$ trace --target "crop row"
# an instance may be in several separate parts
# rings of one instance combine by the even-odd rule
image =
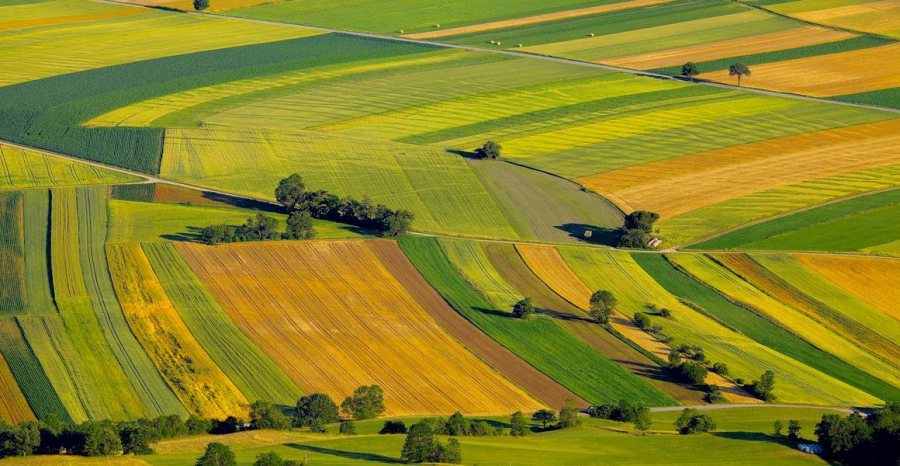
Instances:
[[[11,314],[22,312],[26,308],[25,270],[23,232],[23,202],[21,193],[14,192],[12,193],[0,193],[0,271],[0,313]]]

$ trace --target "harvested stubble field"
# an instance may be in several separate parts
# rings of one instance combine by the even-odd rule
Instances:
[[[388,272],[363,241],[320,241],[308,243],[282,243],[212,247],[179,243],[177,247],[187,262],[240,328],[306,392],[324,392],[340,400],[360,385],[377,384],[384,388],[387,412],[393,414],[450,413],[457,410],[467,413],[499,413],[535,409],[541,405],[482,362],[443,331]]]
[[[876,398],[760,344],[681,303],[676,297],[670,294],[639,266],[630,255],[582,248],[567,247],[561,249],[562,257],[553,262],[565,260],[561,267],[570,265],[579,278],[581,302],[587,303],[590,289],[612,289],[619,301],[618,310],[627,316],[637,312],[649,312],[648,303],[671,309],[674,319],[653,318],[653,323],[662,325],[664,332],[674,337],[675,345],[683,342],[702,346],[711,360],[724,362],[729,366],[731,377],[740,377],[750,381],[769,368],[779,374],[779,401],[820,404],[834,404],[871,403]],[[759,402],[728,379],[711,374],[709,381],[720,385],[728,398],[739,402]],[[669,348],[635,327],[633,334],[640,332],[647,336],[644,342],[634,339],[640,344],[651,341],[665,351],[663,358],[667,357]],[[549,274],[545,276],[538,273],[543,279],[552,281]],[[633,326],[629,319],[620,318]],[[522,254],[528,263],[528,254]],[[647,350],[657,349],[648,345]],[[563,286],[573,288],[571,283]]]
[[[493,338],[543,372],[588,402],[615,402],[627,392],[628,397],[652,405],[672,405],[674,400],[651,385],[632,374],[550,319],[537,318],[526,321],[517,321],[511,317],[512,305],[522,297],[499,276],[477,243],[446,240],[438,241],[432,238],[405,238],[400,241],[403,250],[424,276],[456,310]]]
[[[108,244],[107,253],[111,276],[124,313],[133,332],[172,390],[190,412],[209,418],[224,418],[228,416],[246,416],[250,403],[234,384],[213,361],[191,333],[176,311],[154,273],[150,264],[138,243]]]
[[[900,390],[876,378],[817,348],[765,316],[742,307],[730,301],[715,290],[695,280],[686,273],[678,269],[661,255],[634,253],[632,257],[657,283],[681,300],[691,303],[727,327],[732,328],[753,340],[797,361],[884,400],[894,400],[900,398]]]
[[[783,286],[782,282],[770,280],[762,281],[767,276],[758,274],[758,283],[768,285],[764,292],[741,277],[705,256],[690,254],[675,254],[668,256],[670,260],[696,278],[726,296],[729,300],[756,311],[814,345],[855,367],[895,387],[900,387],[900,373],[894,364],[886,361],[876,354],[862,348],[827,325],[828,321],[815,319],[816,310],[811,303],[801,301],[803,297]],[[742,275],[749,278],[750,269],[741,269]],[[777,298],[767,293],[777,293]]]
[[[21,329],[15,320],[9,319],[0,320],[0,351],[12,372],[19,387],[22,391],[35,416],[41,419],[50,414],[55,414],[60,420],[69,421],[73,420],[64,406],[39,361],[26,341]]]
[[[187,327],[213,360],[244,394],[250,400],[264,400],[286,405],[292,405],[302,394],[293,382],[256,346],[244,335],[189,268],[171,243],[145,243],[142,248],[164,290]]]
[[[900,261],[871,258],[830,256],[824,255],[798,255],[794,256],[807,267],[814,271],[835,285],[852,294],[859,299],[866,302],[895,319],[900,320]]]

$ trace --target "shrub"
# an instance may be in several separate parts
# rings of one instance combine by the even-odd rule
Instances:
[[[339,432],[344,435],[357,435],[356,427],[356,423],[350,419],[346,421],[342,421],[340,425]]]
[[[446,446],[441,444],[436,438],[430,422],[423,420],[413,425],[410,429],[401,451],[401,459],[409,463],[437,462],[442,463],[458,464],[461,460],[460,445],[456,439],[450,438]]]
[[[720,375],[724,376],[728,376],[729,374],[729,370],[727,364],[719,362],[715,362],[712,367],[712,371]]]
[[[802,426],[799,420],[788,420],[788,437],[793,440],[796,440],[800,438],[800,433],[802,429]]]
[[[522,437],[528,435],[528,427],[526,419],[521,411],[518,411],[512,414],[510,422],[510,428],[509,435]]]
[[[204,454],[196,461],[196,466],[236,466],[237,464],[234,454],[228,446],[217,442],[213,442],[208,444]]]
[[[484,159],[497,159],[501,156],[502,147],[498,144],[493,141],[488,140],[481,148],[476,149],[475,154],[478,157]]]
[[[264,401],[257,401],[251,404],[250,422],[251,429],[268,429],[283,430],[291,426],[291,421],[280,409],[270,402]]]
[[[385,421],[383,428],[379,432],[379,434],[407,434],[407,427],[403,421],[390,421]]]
[[[513,308],[512,315],[519,319],[529,319],[533,315],[534,311],[534,307],[533,302],[531,297],[526,297],[515,304]]]
[[[243,421],[233,416],[229,416],[223,421],[214,421],[214,424],[211,433],[219,435],[223,435],[238,432],[243,425]]]
[[[558,421],[555,428],[562,429],[576,427],[581,425],[581,421],[578,417],[578,408],[574,406],[571,400],[567,400],[566,404],[562,407],[558,416]]]
[[[644,330],[650,329],[651,325],[651,321],[650,317],[646,314],[640,312],[634,313],[633,319],[634,323],[640,328]]]
[[[687,361],[678,366],[678,372],[682,379],[689,383],[699,385],[704,383],[708,373],[707,369],[700,363],[692,361]]]
[[[590,416],[595,418],[608,419],[621,422],[634,422],[645,413],[649,413],[649,409],[641,405],[630,402],[623,399],[616,404],[607,404],[592,406],[587,411]]]
[[[716,384],[708,384],[707,387],[707,396],[708,402],[712,404],[725,403],[727,402],[727,399],[722,395],[721,390]]]
[[[277,453],[273,452],[266,452],[268,453],[263,453],[257,456],[252,466],[285,466],[285,461]]]
[[[700,413],[695,409],[684,409],[674,424],[678,430],[679,434],[685,435],[713,431],[717,427],[710,415]]]

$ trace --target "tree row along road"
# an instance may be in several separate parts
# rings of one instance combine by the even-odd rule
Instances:
[[[357,32],[331,28],[256,19],[235,17],[217,14],[166,9],[154,6],[142,5],[111,0],[93,0],[98,2],[124,6],[137,7],[169,12],[175,14],[184,14],[229,20],[250,22],[288,27],[296,27],[325,32],[392,41],[480,52],[492,53],[523,58],[538,59],[580,66],[596,68],[651,78],[687,82],[680,78],[667,75],[565,58],[508,50],[501,50],[455,44],[443,42],[421,40],[370,33]],[[900,109],[896,109],[848,102],[836,101],[796,94],[743,87],[728,84],[699,80],[692,82],[695,84],[767,95],[845,106],[878,110],[900,114]]]

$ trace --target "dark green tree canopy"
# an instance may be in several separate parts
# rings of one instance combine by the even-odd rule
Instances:
[[[521,319],[527,319],[531,317],[534,313],[534,307],[532,298],[527,297],[518,302],[514,305],[512,313],[514,317]]]
[[[502,147],[494,141],[489,140],[481,147],[475,150],[476,156],[480,158],[487,159],[498,159],[501,155]]]
[[[700,74],[700,70],[694,62],[688,62],[682,65],[681,72],[681,76],[693,80],[696,75]]]
[[[347,415],[356,420],[363,420],[376,418],[385,412],[383,396],[383,391],[380,386],[374,385],[357,387],[352,396],[346,398],[340,407]]]
[[[282,205],[289,210],[293,210],[299,207],[303,201],[306,191],[304,182],[299,174],[295,173],[281,180],[276,188],[275,193],[276,200]]]
[[[339,421],[339,414],[338,407],[328,394],[320,393],[314,393],[302,397],[298,400],[295,411],[293,422],[294,427],[319,427]]]
[[[213,442],[208,444],[204,453],[196,462],[196,466],[236,466],[237,464],[234,453],[232,451],[229,446],[217,442]]]

